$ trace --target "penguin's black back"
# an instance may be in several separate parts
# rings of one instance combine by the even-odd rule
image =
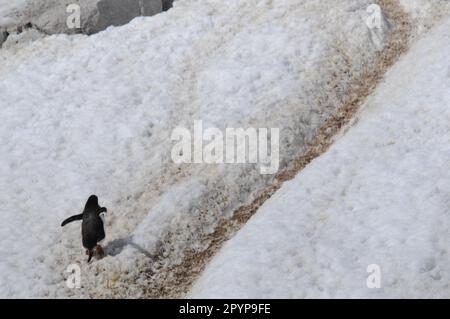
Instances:
[[[90,214],[83,217],[82,226],[82,243],[85,248],[90,250],[96,247],[97,243],[105,238],[105,235],[103,222],[99,215],[94,214]]]
[[[83,213],[82,230],[82,241],[83,245],[86,249],[91,250],[96,247],[97,243],[105,238],[104,226],[100,214],[102,211],[106,211],[106,209],[99,206],[97,196],[91,195],[86,203],[85,208]]]

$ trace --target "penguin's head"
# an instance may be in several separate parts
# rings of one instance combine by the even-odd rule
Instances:
[[[85,210],[93,210],[97,209],[99,205],[98,204],[98,197],[95,195],[91,195],[88,200],[85,206]]]

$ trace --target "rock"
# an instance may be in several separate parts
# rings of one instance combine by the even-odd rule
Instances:
[[[162,0],[101,0],[98,1],[94,18],[87,20],[82,27],[85,31],[84,33],[90,34],[98,32],[103,30],[110,26],[119,26],[127,23],[137,16],[150,16],[162,12]]]
[[[15,32],[20,33],[22,28],[28,28],[25,26],[30,26],[42,33],[49,34],[65,33],[70,34],[78,33],[91,34],[96,33],[105,29],[110,26],[119,26],[127,23],[137,16],[151,16],[171,7],[173,0],[29,0],[23,8],[18,8],[14,13],[14,17],[9,20],[14,21],[8,25],[0,25],[0,45],[4,42],[7,36],[7,32]],[[80,20],[79,28],[66,22],[75,20],[71,19],[76,13],[77,6]],[[68,8],[69,4],[73,6]]]
[[[172,7],[174,0],[162,0],[162,10],[165,11],[169,10]]]
[[[5,30],[7,29],[1,29],[0,27],[0,48],[4,42],[5,42],[8,37],[9,33]]]

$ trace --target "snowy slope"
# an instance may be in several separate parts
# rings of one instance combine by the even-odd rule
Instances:
[[[450,19],[415,44],[405,57],[389,71],[384,81],[369,99],[351,127],[324,155],[316,159],[293,180],[285,184],[259,211],[233,239],[228,242],[214,259],[192,290],[190,297],[312,298],[411,297],[450,298],[450,264],[450,73]],[[366,286],[367,266],[377,264],[381,270],[381,289],[370,289]]]
[[[170,158],[172,130],[179,125],[191,129],[194,120],[204,120],[204,127],[276,127],[281,129],[281,167],[304,151],[315,130],[338,107],[351,80],[370,66],[375,53],[365,22],[368,0],[326,1],[277,0],[273,1],[247,0],[180,0],[171,11],[149,18],[138,18],[121,28],[112,28],[90,37],[60,35],[11,46],[0,51],[0,139],[0,206],[2,243],[0,249],[0,297],[111,296],[139,296],[151,280],[145,272],[152,264],[150,257],[165,252],[167,266],[179,262],[187,246],[202,249],[198,235],[211,232],[218,220],[229,215],[235,208],[252,199],[274,177],[259,175],[259,168],[249,165],[174,165]],[[59,224],[64,218],[81,211],[85,201],[92,192],[98,195],[102,206],[108,207],[106,250],[110,256],[86,266],[80,236],[79,224],[72,224],[61,230]],[[64,283],[66,266],[73,263],[81,264],[83,289],[69,290]]]

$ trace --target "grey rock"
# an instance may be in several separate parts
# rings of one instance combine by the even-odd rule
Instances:
[[[150,16],[162,12],[162,0],[101,0],[98,1],[94,18],[89,19],[83,24],[84,33],[90,34],[98,32],[103,30],[110,26],[119,26],[127,23],[137,16]]]
[[[6,30],[7,29],[1,29],[0,27],[0,47],[4,41],[5,42],[9,34]]]
[[[9,33],[21,33],[23,29],[33,28],[44,34],[55,34],[60,33],[73,34],[78,33],[91,34],[99,32],[110,26],[118,26],[126,24],[134,18],[140,16],[149,16],[157,14],[172,7],[173,0],[28,0],[26,5],[12,13],[11,20],[15,22],[5,25],[0,25],[0,46],[6,39]],[[73,28],[69,27],[67,21],[72,12],[67,12],[67,5],[75,4],[79,5],[80,11],[80,28]]]
[[[169,10],[173,5],[174,0],[162,0],[162,10],[165,11]]]

